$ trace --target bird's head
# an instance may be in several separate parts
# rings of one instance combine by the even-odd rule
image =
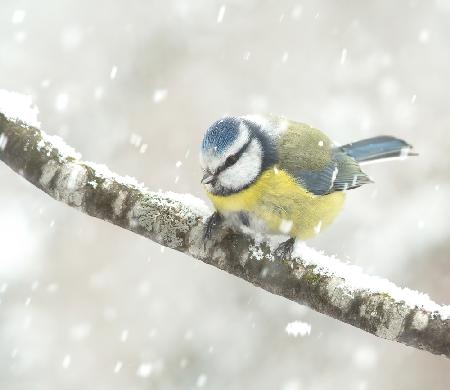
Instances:
[[[244,189],[253,183],[267,164],[273,154],[270,144],[257,124],[238,117],[225,117],[211,125],[207,130],[203,140],[200,159],[204,175],[202,181],[208,192],[218,195],[228,195]]]

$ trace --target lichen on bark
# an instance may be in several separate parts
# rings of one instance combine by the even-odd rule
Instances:
[[[92,216],[111,223],[146,237],[160,244],[182,252],[245,280],[272,293],[308,306],[317,311],[371,333],[376,336],[395,341],[450,358],[450,308],[437,305],[429,299],[429,305],[424,305],[421,298],[414,303],[395,296],[389,291],[374,291],[364,286],[354,287],[348,275],[326,272],[305,254],[299,257],[279,259],[267,241],[257,242],[249,236],[222,227],[210,241],[204,242],[203,235],[205,213],[184,197],[173,194],[151,192],[129,180],[120,177],[94,164],[81,161],[78,154],[62,144],[60,139],[48,136],[36,128],[8,119],[0,112],[0,159],[13,170],[53,198]]]

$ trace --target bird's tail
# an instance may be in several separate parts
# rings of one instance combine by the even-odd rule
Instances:
[[[362,164],[376,162],[383,160],[398,159],[404,159],[408,157],[417,155],[418,154],[412,151],[412,146],[403,140],[390,136],[379,136],[355,142],[341,146],[339,149]]]

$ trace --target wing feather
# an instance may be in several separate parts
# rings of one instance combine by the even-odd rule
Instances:
[[[359,187],[372,181],[361,169],[357,161],[339,148],[335,147],[330,139],[322,132],[307,125],[290,121],[285,133],[280,138],[278,147],[279,155],[279,167],[296,179],[302,186],[315,195],[323,195],[338,191],[348,190]]]

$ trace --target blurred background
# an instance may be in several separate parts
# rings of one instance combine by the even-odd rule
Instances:
[[[348,193],[346,208],[336,222],[309,245],[363,267],[369,273],[386,277],[400,285],[427,292],[438,302],[450,304],[449,175],[450,0],[422,1],[256,1],[170,0],[166,1],[2,0],[0,12],[0,88],[31,94],[39,108],[43,130],[63,137],[88,160],[106,164],[116,173],[134,176],[150,188],[189,193],[205,198],[199,183],[198,149],[204,131],[210,123],[226,114],[275,113],[319,127],[340,143],[386,133],[407,139],[420,153],[420,157],[401,162],[375,165],[366,169],[376,183]],[[449,360],[380,339],[254,287],[234,277],[99,220],[95,220],[53,201],[0,163],[0,388],[5,389],[239,389],[449,389]],[[295,320],[311,326],[311,331],[295,336],[285,328]]]

